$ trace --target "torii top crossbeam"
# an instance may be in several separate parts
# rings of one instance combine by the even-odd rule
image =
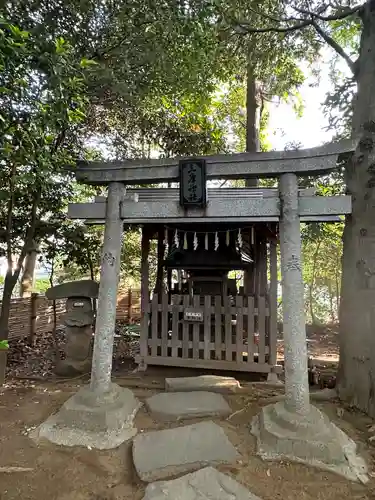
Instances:
[[[181,206],[178,200],[178,189],[159,189],[130,190],[121,207],[121,219],[129,224],[185,222],[184,223],[217,221],[221,219],[227,222],[278,221],[280,216],[280,204],[277,191],[258,189],[212,189],[207,191],[209,202],[206,207],[192,208]],[[322,175],[338,167],[339,155],[352,152],[356,145],[354,140],[346,140],[316,148],[286,152],[248,153],[199,157],[205,160],[205,179],[244,179],[254,177],[278,177],[291,173],[297,176]],[[105,162],[80,162],[75,173],[78,181],[94,185],[120,183],[127,185],[169,182],[180,180],[179,158],[169,159],[145,159]],[[299,216],[303,221],[327,220],[327,215],[333,222],[340,215],[351,213],[351,196],[331,196],[317,197],[300,191],[299,198]],[[89,223],[104,223],[106,208],[106,198],[88,204],[69,204],[69,217],[75,219],[84,219]]]
[[[261,153],[245,153],[225,155],[202,156],[197,158],[205,160],[207,168],[206,179],[236,179],[276,177],[286,173],[294,173],[299,176],[320,175],[327,173],[337,168],[338,155],[353,152],[357,143],[353,140],[345,140],[337,143],[332,143],[320,147],[290,151],[277,151]],[[77,170],[75,171],[77,180],[90,184],[103,185],[113,182],[122,182],[128,185],[179,181],[179,158],[167,158],[165,159],[141,159],[121,161],[101,162],[78,162]]]

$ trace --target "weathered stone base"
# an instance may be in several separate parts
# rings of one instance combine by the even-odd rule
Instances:
[[[267,383],[269,386],[273,386],[280,387],[284,386],[284,383],[278,378],[278,374],[274,372],[269,372],[267,378]]]
[[[140,406],[138,401],[130,390],[112,384],[110,392],[99,396],[88,387],[83,387],[73,396],[67,400],[58,412],[50,417],[29,435],[35,439],[45,438],[56,444],[68,446],[82,446],[100,449],[109,449],[118,447],[122,443],[130,439],[137,433],[137,429],[133,427],[133,420]]]
[[[154,418],[163,421],[177,421],[191,418],[210,417],[226,417],[230,415],[231,409],[222,395],[215,393],[204,391],[198,391],[196,392],[182,392],[160,393],[152,396],[146,400],[146,406]]]
[[[135,468],[140,479],[145,482],[151,482],[175,476],[196,470],[205,466],[236,462],[240,457],[238,453],[227,437],[223,429],[212,421],[207,421],[176,428],[150,432],[137,435],[133,441],[133,460]]]
[[[257,451],[262,458],[268,460],[287,458],[293,461],[301,462],[340,474],[353,481],[367,482],[367,468],[363,459],[356,454],[356,444],[342,431],[329,420],[327,416],[312,405],[308,416],[301,416],[288,411],[283,402],[279,402],[274,405],[270,405],[263,408],[260,414],[255,417],[252,424],[252,433],[257,436]]]
[[[240,388],[240,384],[235,378],[211,375],[201,375],[203,376],[190,377],[168,378],[165,379],[165,390],[169,392],[199,391],[220,392],[228,392],[230,393],[235,392]]]
[[[251,493],[242,485],[230,477],[222,473],[211,467],[207,467],[200,470],[170,481],[161,481],[153,483],[147,486],[143,500],[241,500],[261,500]]]

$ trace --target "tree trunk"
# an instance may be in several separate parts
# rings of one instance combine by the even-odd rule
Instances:
[[[317,259],[318,257],[321,244],[321,240],[319,240],[316,247],[313,258],[313,264],[311,282],[308,286],[309,288],[309,303],[311,320],[313,325],[317,325],[317,320],[314,312],[313,301],[313,293],[315,282],[316,277]]]
[[[256,81],[251,62],[249,62],[247,67],[246,96],[246,152],[255,152],[259,151],[259,112],[257,100],[257,90]],[[254,295],[255,291],[255,281],[254,276],[256,263],[254,262],[252,266],[244,271],[244,289],[246,295]],[[257,178],[245,180],[245,186],[250,188],[257,187],[258,183]],[[244,242],[250,246],[251,234],[250,230],[243,234]]]
[[[8,269],[7,275],[5,277],[3,293],[1,305],[0,318],[0,340],[4,340],[8,339],[9,331],[9,322],[11,302],[12,293],[15,283],[13,278],[12,271]],[[0,387],[4,384],[5,380],[5,373],[7,361],[7,356],[6,351],[0,351]]]
[[[8,270],[5,278],[1,305],[0,320],[0,340],[4,340],[8,339],[9,329],[8,325],[9,321],[11,301],[13,289],[16,281],[13,276],[11,270]]]
[[[314,311],[313,302],[313,285],[311,284],[308,285],[309,293],[309,308],[311,320],[312,325],[316,326],[316,319]]]
[[[260,123],[257,91],[256,78],[250,61],[247,68],[246,109],[246,152],[257,152],[260,150],[259,139],[259,129]],[[246,187],[257,187],[257,179],[246,179]]]
[[[163,264],[165,248],[164,243],[164,234],[163,229],[159,229],[158,234],[157,257],[157,273],[155,285],[154,292],[158,294],[163,293],[164,289],[164,266]]]
[[[339,275],[341,270],[342,264],[342,263],[341,259],[337,259],[337,262],[335,274],[335,287],[336,307],[336,313],[338,316],[340,309],[341,292],[340,285],[340,281],[341,276]]]
[[[335,322],[334,302],[334,294],[332,290],[332,284],[330,279],[328,279],[328,289],[330,308],[330,315],[331,323],[334,324]]]
[[[356,407],[374,417],[375,413],[375,237],[375,0],[370,0],[365,5],[361,14],[363,26],[357,72],[358,93],[354,102],[353,134],[359,137],[360,141],[354,156],[350,159],[346,169],[346,180],[347,188],[352,197],[352,214],[347,217],[344,233],[344,242],[342,288],[340,311],[340,359],[338,387],[340,397]]]
[[[33,289],[34,276],[37,257],[38,251],[38,245],[34,241],[32,247],[25,257],[25,261],[24,268],[21,280],[20,291],[20,297],[24,298],[25,297],[30,297],[32,293]]]
[[[87,254],[88,264],[90,272],[90,277],[92,281],[95,281],[96,275],[93,263],[92,256],[89,245],[87,248]],[[97,310],[97,306],[96,301],[98,300],[94,298],[92,301],[93,307],[93,311],[95,320],[96,320]],[[51,271],[51,276],[53,272],[54,271]],[[55,304],[55,308],[56,310],[56,306]],[[53,284],[50,285],[53,286]]]
[[[54,342],[56,352],[55,353],[55,361],[59,360],[59,346],[57,338],[57,311],[56,300],[53,300],[53,327],[52,334]],[[54,285],[55,260],[55,258],[53,258],[51,264],[51,270],[49,276],[49,280],[51,289]]]

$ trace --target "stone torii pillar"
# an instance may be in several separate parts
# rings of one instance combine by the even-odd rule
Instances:
[[[123,226],[121,218],[121,210],[125,192],[124,184],[117,182],[109,183],[106,212],[104,242],[102,253],[100,284],[91,379],[90,385],[82,387],[76,394],[66,401],[58,413],[51,416],[34,431],[29,436],[36,439],[43,437],[57,444],[69,446],[81,445],[101,449],[114,448],[133,437],[137,431],[133,426],[133,421],[140,404],[129,389],[124,389],[111,382],[112,358],[116,312],[117,294],[120,266],[120,258]]]
[[[279,186],[281,211],[282,217],[280,223],[280,244],[283,303],[284,364],[285,374],[285,404],[288,409],[302,415],[308,414],[310,410],[305,322],[304,305],[304,290],[301,260],[301,242],[300,223],[298,209],[298,180],[296,175],[292,173],[281,175]]]
[[[125,196],[125,187],[123,183],[114,182],[109,184],[106,212],[106,217],[103,248],[102,253],[98,302],[98,308],[96,321],[91,379],[91,390],[97,393],[104,393],[109,391],[111,383],[112,360],[114,336],[116,317],[117,295],[120,270],[120,263],[123,226],[120,212],[122,202]]]
[[[287,459],[312,465],[339,473],[350,479],[363,482],[367,481],[367,467],[362,458],[356,455],[356,444],[329,420],[328,417],[310,403],[309,396],[305,319],[304,314],[304,290],[302,277],[299,205],[297,176],[293,172],[280,175],[279,190],[281,215],[280,224],[280,241],[283,299],[283,318],[285,365],[285,401],[263,407],[261,413],[255,417],[252,423],[252,432],[257,438],[257,452],[265,460]]]

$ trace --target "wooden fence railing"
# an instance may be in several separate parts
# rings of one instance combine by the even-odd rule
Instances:
[[[167,294],[154,294],[150,303],[146,305],[141,330],[141,352],[137,362],[152,364],[245,371],[268,372],[273,368],[273,354],[276,350],[276,332],[271,328],[270,313],[264,297],[247,297],[237,296],[232,304],[229,299],[223,300],[222,296],[174,296],[170,303]],[[194,321],[184,318],[189,311],[200,319]]]
[[[53,302],[48,300],[44,295],[33,294],[30,298],[16,298],[12,299],[10,311],[9,330],[9,340],[25,337],[29,337],[31,342],[36,335],[42,335],[53,330]],[[117,320],[129,323],[137,323],[140,319],[140,290],[119,290],[116,317]],[[62,316],[65,311],[65,300],[56,300],[57,325],[61,324],[61,320]]]

